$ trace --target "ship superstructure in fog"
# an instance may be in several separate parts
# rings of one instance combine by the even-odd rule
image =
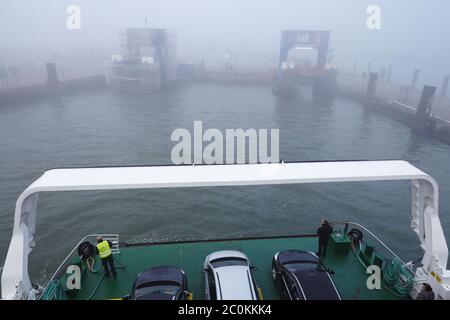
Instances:
[[[120,32],[120,41],[121,53],[117,55],[112,55],[110,60],[106,65],[106,79],[109,86],[120,89],[130,89],[150,91],[154,91],[171,82],[176,79],[177,55],[177,40],[176,33],[165,29],[145,28],[128,28]]]

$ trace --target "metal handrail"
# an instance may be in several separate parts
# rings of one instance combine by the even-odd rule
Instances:
[[[75,245],[75,246],[66,257],[56,270],[42,291],[41,294],[45,292],[48,288],[49,284],[53,281],[56,276],[69,259],[70,259],[75,251],[76,251],[80,244],[86,241],[86,239],[95,237],[100,236],[109,237],[113,236],[118,238],[119,234],[89,234],[85,236]]]
[[[406,263],[392,250],[379,238],[372,232],[368,229],[359,223],[351,222],[350,221],[345,223],[356,226],[362,229],[368,233],[376,240],[388,251],[396,258],[406,267],[414,274],[414,272],[412,268]]]

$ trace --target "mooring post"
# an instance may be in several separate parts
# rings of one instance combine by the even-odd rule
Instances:
[[[443,83],[441,89],[440,96],[442,97],[446,97],[449,85],[450,79],[450,75],[446,75],[444,78]]]
[[[392,71],[392,65],[391,63],[388,67],[386,79],[386,82],[390,82],[391,81]]]
[[[428,131],[433,129],[433,122],[430,117],[432,104],[436,91],[436,86],[431,86],[425,85],[423,89],[420,101],[416,111],[415,120],[413,130],[417,132],[424,133]]]
[[[376,107],[377,104],[376,93],[378,78],[378,74],[376,73],[370,73],[368,76],[368,83],[365,95],[364,104],[363,102],[364,107],[373,108],[371,107]]]
[[[58,87],[59,82],[55,63],[48,63],[46,64],[47,76],[47,87],[50,89],[57,89]]]
[[[378,78],[378,74],[376,73],[370,73],[369,78],[366,94],[367,97],[370,98],[375,98],[377,86]]]

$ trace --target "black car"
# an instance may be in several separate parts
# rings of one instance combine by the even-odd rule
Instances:
[[[181,269],[174,267],[153,267],[139,274],[134,282],[132,292],[129,298],[133,300],[185,300],[189,299],[190,294],[187,290],[187,278],[185,272]]]
[[[289,250],[277,253],[273,258],[272,267],[272,271],[273,277],[276,282],[281,294],[285,299],[296,300],[342,300],[330,276],[334,272],[324,267],[319,258],[312,252],[297,250]]]

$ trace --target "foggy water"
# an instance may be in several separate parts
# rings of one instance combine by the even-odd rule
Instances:
[[[192,132],[194,120],[202,120],[204,129],[211,128],[280,128],[280,157],[284,160],[383,159],[402,159],[410,161],[436,178],[440,186],[440,213],[448,238],[450,223],[450,147],[433,140],[413,135],[410,129],[383,116],[368,113],[360,106],[348,101],[338,99],[331,105],[315,105],[311,103],[310,90],[302,87],[299,100],[283,102],[274,97],[270,87],[196,83],[177,87],[154,94],[115,92],[107,89],[32,101],[2,105],[0,111],[0,266],[4,260],[11,235],[15,202],[20,193],[48,168],[73,166],[171,164],[170,153],[174,144],[169,139],[175,128],[186,128]],[[356,221],[370,228],[406,259],[421,257],[417,238],[410,228],[410,186],[407,182],[330,184],[325,185],[237,187],[98,192],[40,194],[37,227],[37,247],[32,254],[30,271],[34,279],[42,280],[57,267],[58,263],[84,234],[119,232],[126,240],[169,240],[314,233],[321,218],[325,217],[333,221]]]

